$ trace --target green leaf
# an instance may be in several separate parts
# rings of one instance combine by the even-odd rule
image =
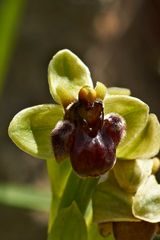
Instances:
[[[53,158],[53,153],[51,143],[50,135],[51,131],[54,127],[57,122],[58,121],[63,118],[63,110],[61,106],[57,105],[49,104],[45,104],[47,105],[41,105],[28,108],[21,111],[14,117],[9,126],[9,131],[8,129],[9,135],[10,137],[13,141],[19,148],[35,157],[43,159],[48,159]]]
[[[154,237],[153,240],[160,240],[160,236],[158,235]]]
[[[103,222],[126,221],[137,221],[137,219],[133,217],[132,210],[132,194],[128,193],[119,187],[113,175],[110,175],[108,179],[104,182],[99,184],[96,189],[93,195],[93,218],[94,222],[98,222],[99,223]]]
[[[135,140],[131,146],[127,146],[126,149],[125,154],[126,154],[128,158],[132,159],[141,158],[146,159],[144,158],[149,158],[153,157],[158,154],[158,153],[160,149],[160,125],[156,116],[157,115],[151,114],[150,113],[148,121],[146,126],[139,136]]]
[[[146,160],[136,159],[138,160],[133,160],[129,161],[127,160],[117,161],[113,169],[114,173],[114,174],[119,185],[122,188],[126,191],[132,193],[136,192],[140,184],[144,181],[145,181],[148,176],[152,174],[153,160],[151,159],[144,159]]]
[[[52,60],[50,61],[48,71],[48,76],[50,92],[52,96],[56,102],[66,106],[77,99],[78,97],[78,93],[81,87],[85,85],[93,86],[89,70],[83,62],[74,54],[70,51],[66,49],[60,51],[55,55],[54,55]]]
[[[131,146],[133,146],[134,142],[143,130],[145,127],[147,123],[149,114],[149,109],[147,105],[143,102],[136,98],[128,96],[121,95],[110,96],[106,95],[106,97],[104,101],[104,110],[105,114],[113,112],[120,114],[125,120],[126,122],[126,135],[124,139],[119,145],[117,151],[117,157],[120,158],[129,158],[128,152],[128,148],[129,150]]]
[[[52,228],[50,233],[49,234],[48,240],[87,240],[87,229],[84,218],[83,217],[75,202],[73,202],[70,206],[61,210],[58,215]]]
[[[115,87],[111,87],[107,89],[109,94],[112,95],[130,95],[131,94],[130,89],[124,88]]]
[[[153,223],[160,222],[160,186],[157,182],[154,175],[151,175],[139,188],[133,200],[133,212],[134,216],[142,220]]]

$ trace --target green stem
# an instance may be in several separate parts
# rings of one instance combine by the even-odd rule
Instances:
[[[59,205],[59,210],[63,208],[68,207],[74,200],[77,204],[77,205],[82,213],[83,214],[84,214],[88,205],[95,187],[97,185],[98,179],[99,178],[81,178],[76,174],[72,171],[69,177],[64,191]]]
[[[47,162],[48,174],[50,179],[52,195],[52,200],[50,210],[50,215],[49,220],[48,231],[50,232],[55,220],[55,218],[57,215],[58,208],[60,200],[66,185],[68,177],[69,177],[71,171],[71,167],[69,161],[67,161],[67,160],[60,164],[58,164],[54,158],[52,159],[48,159]]]
[[[63,163],[59,165],[59,171],[58,175],[60,179],[64,177],[64,179],[66,183],[64,187],[64,182],[63,180],[59,186],[59,190],[63,188],[63,193],[58,197],[55,191],[55,181],[56,180],[57,183],[58,178],[54,179],[54,170],[55,166],[57,169],[57,164],[52,160],[48,160],[48,171],[51,183],[52,189],[52,202],[49,223],[49,232],[50,232],[54,225],[54,220],[55,222],[56,217],[59,213],[60,210],[67,207],[71,205],[73,201],[75,201],[81,212],[84,216],[85,213],[91,198],[93,192],[96,186],[99,179],[100,178],[82,178],[80,177],[73,171],[68,170],[67,172],[70,172],[69,176],[67,177],[68,174],[64,173],[63,164],[67,163]],[[63,176],[66,175],[66,177]],[[62,177],[61,175],[62,172]]]

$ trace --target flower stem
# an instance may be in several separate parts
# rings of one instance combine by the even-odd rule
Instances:
[[[83,216],[84,216],[89,203],[91,199],[92,194],[98,182],[99,178],[82,178],[77,175],[74,171],[71,171],[66,181],[62,195],[59,198],[55,195],[53,185],[54,187],[55,183],[51,182],[55,180],[52,175],[51,166],[53,169],[52,162],[54,166],[54,163],[49,160],[48,163],[48,171],[51,183],[52,189],[52,204],[50,212],[49,227],[49,231],[50,233],[54,225],[56,218],[61,210],[62,209],[68,207],[72,204],[73,200],[77,205]]]
[[[77,204],[77,205],[82,213],[83,214],[84,214],[88,205],[95,187],[96,186],[99,179],[100,178],[86,178],[84,179],[78,176],[72,171],[69,177],[65,188],[59,205],[59,210],[63,208],[68,207],[74,200]]]

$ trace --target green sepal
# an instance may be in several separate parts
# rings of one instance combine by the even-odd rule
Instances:
[[[133,200],[133,205],[132,209],[134,216],[142,220],[153,223],[160,222],[160,186],[157,182],[154,175],[151,175],[139,188]]]
[[[49,64],[48,72],[48,76],[49,86],[50,92],[53,98],[56,102],[61,104],[66,107],[69,104],[77,99],[79,90],[82,86],[87,85],[92,87],[93,86],[89,70],[87,67],[75,54],[70,51],[66,49],[60,51],[55,55],[53,57]]]
[[[75,202],[73,202],[69,207],[61,209],[56,218],[52,229],[51,230],[50,234],[49,232],[48,240],[87,240],[87,229],[84,218],[77,206]]]
[[[126,150],[124,151],[127,156],[128,159],[135,159],[140,158],[144,159],[148,158],[148,159],[153,157],[158,154],[158,153],[160,149],[160,125],[158,120],[155,114],[150,114],[149,117],[148,121],[146,126],[139,136],[137,136],[137,137],[132,144],[132,145],[126,147]]]
[[[104,101],[104,110],[105,114],[112,113],[110,112],[117,113],[120,115],[125,119],[126,123],[126,135],[122,141],[120,143],[117,149],[117,157],[120,158],[129,158],[128,151],[134,143],[134,142],[143,130],[145,127],[147,123],[149,114],[149,108],[147,104],[136,98],[128,96],[122,95],[115,95],[111,96],[107,95]]]
[[[120,187],[124,189],[126,191],[131,193],[135,193],[142,182],[144,182],[148,176],[152,174],[153,160],[151,159],[136,159],[138,160],[133,160],[129,161],[127,160],[117,161],[113,169],[115,177]]]
[[[51,139],[50,134],[55,125],[59,120],[63,118],[63,109],[61,106],[52,104],[43,104],[45,105],[40,105],[24,109],[17,114],[15,116],[12,120],[9,126],[8,132],[10,137],[12,140],[20,149],[33,156],[42,159],[49,159],[53,158],[53,153],[51,143]]]
[[[115,87],[111,87],[106,90],[108,90],[108,94],[113,95],[129,95],[127,96],[131,95],[131,93],[130,89],[124,88]]]
[[[96,189],[93,195],[93,200],[92,198],[93,204],[93,218],[94,222],[100,223],[103,222],[134,221],[139,221],[133,216],[132,211],[132,194],[128,193],[121,188],[119,186],[115,179],[113,174],[111,174],[107,180],[105,182],[98,184]]]

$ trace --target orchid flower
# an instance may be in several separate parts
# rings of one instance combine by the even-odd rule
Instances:
[[[143,222],[152,223],[154,227],[160,221],[160,187],[155,177],[155,173],[159,167],[159,159],[155,157],[160,149],[160,125],[155,114],[150,113],[148,105],[142,101],[130,95],[130,90],[116,87],[108,88],[102,83],[98,82],[94,88],[89,69],[73,52],[65,49],[55,54],[49,64],[48,73],[49,89],[54,101],[50,104],[44,104],[27,108],[21,111],[14,117],[9,126],[9,136],[20,149],[35,157],[46,160],[51,183],[52,197],[48,234],[48,240],[65,240],[69,239],[76,240],[98,240],[102,239],[96,228],[97,223],[102,235],[107,239],[125,240],[124,235],[118,225],[122,223],[129,227],[128,221],[138,228]],[[154,228],[152,234],[156,232]],[[133,239],[129,237],[125,239]]]

